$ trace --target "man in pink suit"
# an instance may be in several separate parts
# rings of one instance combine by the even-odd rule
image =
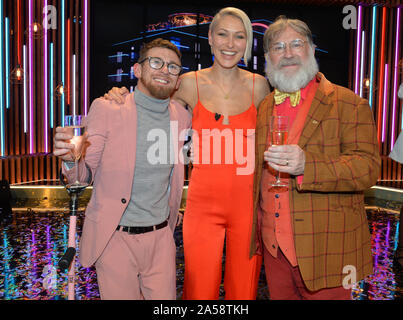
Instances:
[[[176,251],[173,232],[177,223],[184,178],[184,156],[182,152],[186,133],[191,124],[191,118],[187,110],[169,98],[179,85],[178,77],[181,71],[181,55],[177,47],[167,40],[156,39],[142,47],[138,61],[134,66],[134,72],[138,82],[134,92],[126,96],[124,104],[119,104],[99,98],[92,103],[86,122],[87,131],[85,149],[77,167],[72,163],[71,149],[75,146],[69,141],[72,137],[65,128],[57,127],[54,141],[54,154],[63,160],[63,171],[69,182],[73,180],[78,169],[80,179],[93,183],[92,195],[86,211],[80,246],[80,262],[85,268],[95,264],[101,299],[176,299]]]

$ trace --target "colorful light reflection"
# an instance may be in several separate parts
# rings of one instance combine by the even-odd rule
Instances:
[[[392,150],[395,143],[396,127],[397,119],[396,112],[397,114],[398,86],[398,81],[399,73],[398,75],[399,65],[399,54],[401,25],[400,18],[401,11],[401,7],[398,7],[397,10],[396,31],[395,48],[394,71],[393,97],[392,112],[392,117],[391,122],[392,120],[391,135],[391,141],[390,150]]]
[[[0,299],[19,299],[42,300],[67,299],[67,282],[66,273],[57,272],[57,283],[55,288],[45,289],[43,284],[46,270],[52,270],[67,248],[69,218],[68,213],[44,212],[14,213],[13,223],[0,227],[0,274],[7,275],[7,282],[0,282]],[[399,218],[396,214],[381,210],[367,210],[368,221],[371,234],[371,246],[375,264],[374,273],[356,285],[353,289],[353,300],[384,300],[401,299],[403,295],[403,289],[396,280],[403,275],[402,269],[399,274],[393,267],[393,257],[395,248]],[[83,268],[76,261],[76,291],[77,299],[86,300],[92,300],[99,299],[98,287],[95,268]],[[177,296],[180,297],[182,292],[184,263],[182,235],[181,228],[178,227],[174,234],[177,245],[177,261],[178,281]],[[82,229],[83,213],[81,210],[78,216],[76,246],[79,250],[78,244]],[[265,281],[259,282],[258,297],[261,300],[267,290]]]
[[[5,156],[5,134],[4,103],[4,88],[3,77],[1,76],[0,79],[0,141],[1,145],[0,152],[1,156]],[[2,76],[4,71],[3,68],[3,58],[4,42],[3,19],[3,0],[0,0],[0,76],[1,74]]]
[[[356,47],[357,45],[356,52],[356,59],[355,63],[356,67],[355,72],[355,92],[358,96],[359,92],[360,84],[359,85],[360,76],[359,78],[360,64],[361,43],[361,35],[362,15],[362,5],[358,5],[358,24],[356,32],[357,36],[356,41]]]

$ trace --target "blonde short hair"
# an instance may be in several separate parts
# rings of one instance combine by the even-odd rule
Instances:
[[[272,41],[276,38],[278,34],[282,32],[289,26],[297,32],[306,37],[312,48],[313,42],[312,35],[311,31],[306,23],[300,20],[296,19],[290,19],[283,15],[281,15],[271,24],[265,32],[263,39],[263,43],[264,53],[268,53]]]
[[[250,59],[252,54],[253,32],[252,25],[250,20],[246,13],[240,9],[232,7],[227,7],[220,10],[214,17],[209,27],[210,32],[214,29],[220,18],[224,16],[229,15],[239,18],[242,22],[244,26],[246,33],[247,39],[245,52],[243,57],[245,65],[247,65]]]

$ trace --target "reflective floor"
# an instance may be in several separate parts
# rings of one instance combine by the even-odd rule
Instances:
[[[67,275],[57,271],[57,263],[63,254],[67,246],[68,237],[69,215],[67,209],[58,212],[31,209],[19,212],[14,211],[10,220],[2,222],[0,226],[0,299],[15,299],[44,300],[67,299]],[[385,210],[370,206],[367,212],[372,241],[372,249],[374,260],[374,274],[357,284],[353,290],[353,299],[360,300],[403,300],[403,270],[395,264],[393,258],[397,244],[399,213],[395,210]],[[91,268],[82,268],[76,261],[76,299],[85,300],[99,299],[95,270]],[[175,238],[177,245],[177,298],[181,299],[183,284],[184,270],[181,228],[175,231]],[[263,267],[259,283],[257,299],[262,300],[269,299]],[[80,211],[77,228],[78,242],[83,220],[83,212]]]

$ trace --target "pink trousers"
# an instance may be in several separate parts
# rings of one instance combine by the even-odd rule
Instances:
[[[278,250],[277,258],[274,258],[263,245],[264,251],[263,249],[266,278],[268,285],[270,300],[351,300],[351,290],[344,289],[343,287],[327,288],[316,291],[309,291],[306,287],[300,273],[299,266],[293,267],[288,260],[280,250]]]
[[[172,232],[168,226],[158,230],[142,234],[130,235],[126,232],[120,231],[116,231],[102,254],[95,264],[100,294],[102,300],[138,300],[142,299],[151,300],[176,300],[176,248]]]

